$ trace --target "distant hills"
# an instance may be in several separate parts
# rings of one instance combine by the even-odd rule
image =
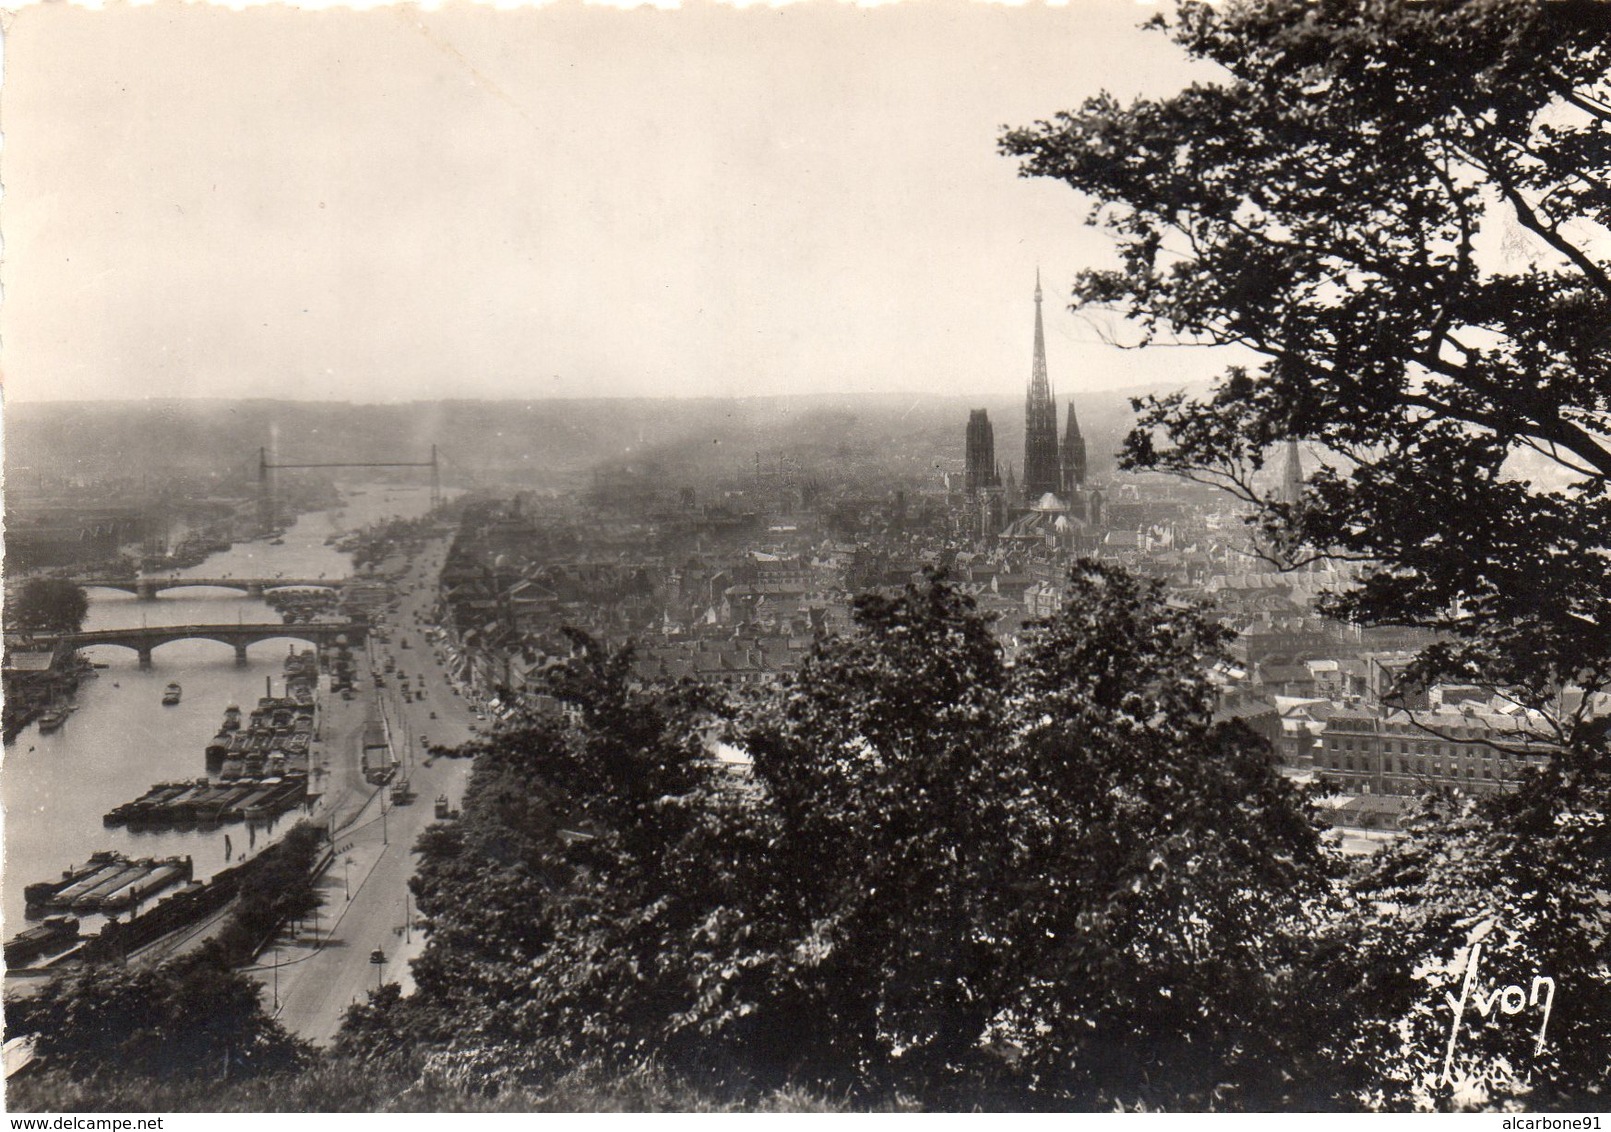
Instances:
[[[986,407],[994,424],[998,459],[1022,469],[1023,400],[895,394],[809,394],[733,399],[450,400],[394,404],[257,400],[176,400],[13,403],[5,409],[7,475],[112,479],[174,472],[216,474],[222,482],[254,479],[261,447],[283,462],[428,460],[433,442],[441,454],[444,478],[558,487],[577,484],[595,469],[653,466],[670,474],[702,476],[743,470],[761,453],[763,462],[789,458],[807,469],[834,463],[921,465],[961,458],[968,410]],[[1094,472],[1106,471],[1132,418],[1127,399],[1145,389],[1080,394],[1077,408]]]

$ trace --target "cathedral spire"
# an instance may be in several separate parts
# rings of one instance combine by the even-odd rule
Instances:
[[[1304,484],[1300,452],[1297,440],[1294,438],[1287,440],[1282,478],[1281,500],[1295,507],[1299,505],[1302,499]]]
[[[1057,410],[1051,392],[1047,369],[1042,312],[1042,293],[1038,267],[1036,277],[1032,373],[1026,400],[1025,467],[1023,485],[1025,498],[1032,503],[1048,492],[1056,494],[1062,490],[1057,433]]]

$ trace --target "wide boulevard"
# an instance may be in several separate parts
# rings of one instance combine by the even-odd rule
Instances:
[[[437,759],[427,763],[424,741],[452,747],[466,741],[481,724],[474,707],[458,694],[425,636],[445,544],[439,539],[416,554],[393,584],[400,599],[396,610],[370,641],[359,693],[351,702],[332,696],[324,716],[324,743],[329,803],[322,818],[332,827],[335,858],[318,885],[324,903],[317,918],[289,927],[261,954],[253,975],[262,983],[265,1004],[290,1031],[315,1043],[326,1044],[338,1031],[344,1012],[383,982],[399,982],[406,994],[413,989],[408,964],[423,949],[422,933],[415,927],[407,884],[417,864],[413,849],[422,830],[434,819],[434,801],[444,794],[457,809],[469,771],[469,760]],[[360,760],[364,724],[379,700],[398,760],[417,797],[411,804],[393,805],[389,790],[365,783]],[[403,674],[425,697],[405,702],[397,689]],[[382,569],[403,568],[396,559]],[[386,682],[377,689],[376,674]]]

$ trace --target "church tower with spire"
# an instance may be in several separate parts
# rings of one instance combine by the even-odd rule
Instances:
[[[1280,495],[1281,501],[1295,507],[1299,505],[1302,499],[1304,483],[1299,446],[1296,439],[1289,439],[1286,444]]]
[[[1057,410],[1048,379],[1041,307],[1042,295],[1038,269],[1034,294],[1035,314],[1032,371],[1026,402],[1025,464],[1022,484],[1024,497],[1031,505],[1047,493],[1060,494],[1063,486],[1057,432]]]

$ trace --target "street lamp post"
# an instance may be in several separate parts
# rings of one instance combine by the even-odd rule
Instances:
[[[351,898],[350,877],[350,866],[353,859],[349,856],[344,857],[344,884],[346,899],[349,903]]]

